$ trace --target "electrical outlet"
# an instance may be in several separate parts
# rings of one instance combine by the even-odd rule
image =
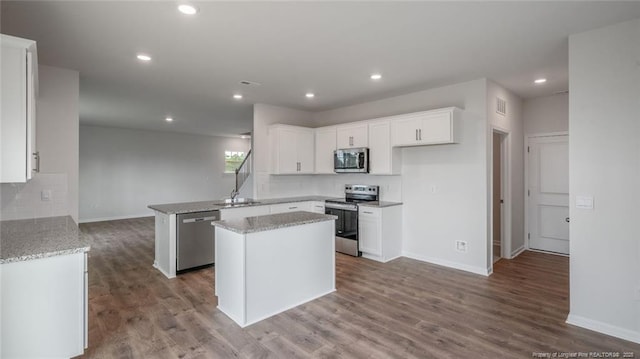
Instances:
[[[456,241],[456,250],[460,252],[467,252],[467,242],[465,241]]]
[[[41,193],[41,201],[50,201],[51,199],[51,190],[42,190]]]

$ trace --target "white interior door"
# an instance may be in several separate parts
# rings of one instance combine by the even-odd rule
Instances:
[[[565,254],[569,254],[569,180],[568,135],[560,136],[538,137],[529,138],[528,161],[528,208],[529,248],[534,249]]]

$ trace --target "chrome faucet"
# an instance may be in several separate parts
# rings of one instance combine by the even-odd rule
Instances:
[[[235,188],[231,191],[230,198],[231,196],[231,201],[232,203],[235,202],[239,194],[239,190],[238,192]]]

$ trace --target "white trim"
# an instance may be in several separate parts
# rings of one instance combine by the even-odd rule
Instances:
[[[460,270],[477,274],[484,276],[489,276],[492,270],[491,271],[486,268],[478,267],[449,261],[436,258],[408,252],[403,251],[403,256],[408,258],[430,263],[433,264],[446,267]]]
[[[157,262],[154,261],[153,265],[152,266],[158,270],[168,278],[171,279],[176,277],[175,274],[172,276],[171,276],[167,273],[159,266],[158,267]]]
[[[640,332],[623,328],[599,321],[572,314],[569,314],[565,323],[572,325],[588,329],[594,331],[640,344]]]
[[[522,246],[513,252],[511,254],[510,258],[507,259],[513,259],[522,254],[526,249],[524,245]]]
[[[80,218],[79,223],[87,223],[100,222],[107,221],[120,220],[129,219],[140,218],[153,217],[153,214],[146,213],[144,214],[133,215],[121,216],[105,217],[97,218],[81,219]]]
[[[539,253],[555,255],[565,257],[570,257],[570,255],[568,254],[561,253],[549,251],[546,251],[537,249],[533,249],[529,248],[528,251]]]
[[[502,136],[501,147],[501,190],[502,188],[501,198],[504,201],[501,213],[501,230],[500,257],[505,258],[507,254],[511,252],[511,248],[512,240],[511,236],[512,208],[512,202],[511,189],[512,185],[510,148],[511,150],[511,134],[509,130],[495,125],[490,125],[490,131],[489,140],[490,144],[488,152],[488,209],[488,236],[487,240],[490,244],[487,249],[489,261],[487,272],[489,274],[493,273],[493,188],[493,141],[496,134]]]
[[[568,136],[570,132],[566,131],[561,131],[557,132],[539,133],[525,134],[525,138],[530,138],[545,137],[566,136]]]

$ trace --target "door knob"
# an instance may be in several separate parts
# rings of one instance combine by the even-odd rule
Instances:
[[[570,222],[570,218],[568,217],[566,217],[565,220],[568,224]]]

